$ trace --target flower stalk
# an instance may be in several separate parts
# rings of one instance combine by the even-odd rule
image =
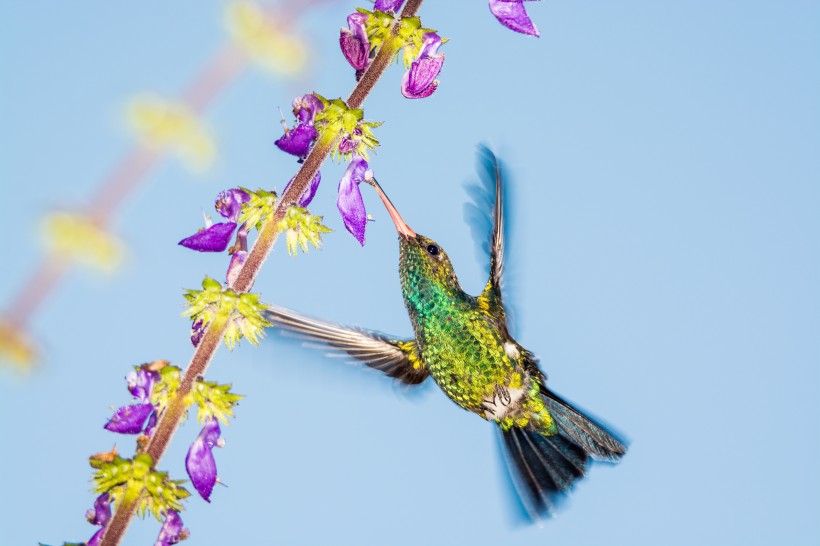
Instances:
[[[333,148],[334,140],[320,138],[309,152],[301,168],[283,195],[272,217],[267,218],[252,249],[233,283],[233,289],[240,293],[249,291],[281,231],[281,224],[289,208],[295,204],[316,175]],[[197,378],[203,377],[223,339],[228,326],[228,321],[215,319],[208,325],[184,373],[178,390],[159,419],[154,432],[146,446],[138,449],[138,453],[147,453],[156,465],[160,460],[167,448],[186,411],[186,399],[195,386]],[[415,16],[424,0],[408,0],[392,29],[391,38],[385,41],[346,101],[349,108],[360,108],[403,44],[398,38],[401,19]],[[121,542],[138,507],[137,500],[125,500],[116,510],[109,522],[101,542],[101,546],[116,546]]]

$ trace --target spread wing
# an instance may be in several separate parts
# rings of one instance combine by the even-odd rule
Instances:
[[[480,304],[485,305],[492,314],[507,319],[502,300],[505,241],[504,195],[506,191],[503,182],[502,168],[494,153],[485,146],[479,145],[478,158],[481,183],[467,188],[474,202],[465,205],[465,214],[479,240],[483,241],[482,249],[490,257],[490,271],[487,285],[478,299]]]
[[[430,374],[422,362],[416,341],[411,339],[406,340],[392,339],[380,333],[362,329],[353,329],[305,316],[281,307],[269,306],[264,314],[266,319],[275,326],[294,333],[296,337],[321,343],[331,348],[344,353],[408,385],[421,384]]]

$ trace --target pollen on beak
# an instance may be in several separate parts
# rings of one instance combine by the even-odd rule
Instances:
[[[371,184],[375,189],[379,195],[392,219],[399,234],[408,239],[416,237],[416,233],[404,222],[397,210],[382,189],[376,180],[372,178],[366,178],[365,181]]]

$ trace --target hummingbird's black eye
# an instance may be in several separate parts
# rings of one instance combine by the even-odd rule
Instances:
[[[431,244],[426,247],[427,252],[431,255],[435,256],[439,254],[439,249],[436,245],[432,244]]]

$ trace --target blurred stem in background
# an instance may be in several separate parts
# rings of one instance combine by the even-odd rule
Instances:
[[[28,328],[33,315],[43,306],[65,276],[76,265],[81,264],[105,272],[112,272],[118,267],[122,254],[122,244],[109,230],[121,206],[164,157],[165,152],[175,153],[194,171],[209,167],[215,153],[215,145],[201,118],[208,108],[252,62],[289,80],[301,74],[306,63],[308,45],[294,30],[294,21],[311,8],[335,0],[304,0],[277,5],[236,2],[229,4],[226,11],[226,22],[232,40],[218,50],[195,76],[176,102],[149,96],[138,97],[129,104],[128,122],[140,140],[116,165],[81,211],[58,211],[48,214],[41,222],[46,252],[0,315],[0,361],[23,370],[31,368],[37,360],[37,343]]]

